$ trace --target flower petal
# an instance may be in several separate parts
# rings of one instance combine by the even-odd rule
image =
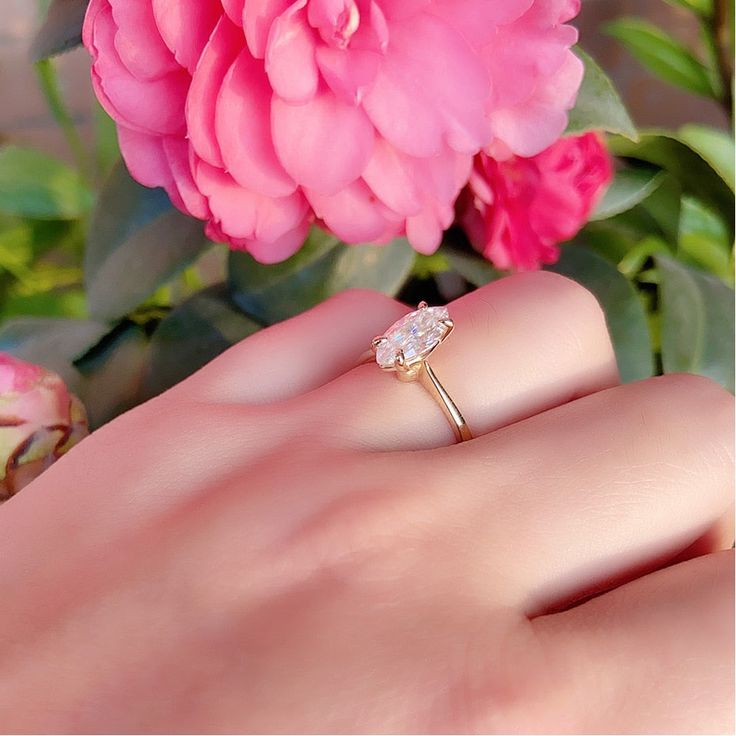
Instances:
[[[254,57],[261,59],[265,57],[268,39],[273,22],[293,4],[293,0],[248,0],[244,2],[240,0],[239,4],[243,6],[242,17],[246,40],[249,48]],[[230,4],[235,0],[229,0]]]
[[[546,148],[563,133],[567,125],[567,110],[572,109],[584,72],[583,64],[572,52],[568,52],[565,62],[556,76],[538,85],[532,96],[516,106],[494,111],[490,116],[492,130],[514,154],[526,157],[534,156]]]
[[[309,222],[305,221],[289,232],[272,241],[246,240],[245,247],[255,259],[264,264],[273,264],[281,262],[291,257],[303,246],[309,231]]]
[[[290,105],[277,97],[272,101],[272,130],[276,152],[284,167],[297,183],[304,187],[326,195],[335,194],[359,178],[371,157],[374,144],[374,130],[362,109],[345,104],[329,92],[323,91],[304,105]]]
[[[239,42],[242,38],[241,31],[224,15],[220,20],[203,52],[193,76],[186,103],[187,130],[192,144],[198,156],[212,165],[224,167],[215,127],[217,101],[225,76],[237,57]]]
[[[287,174],[276,155],[271,135],[271,121],[270,88],[261,61],[253,58],[247,51],[243,51],[225,76],[217,102],[216,121],[216,131],[225,167],[237,182],[247,189],[272,197],[283,197],[295,192],[296,184]]]
[[[156,79],[138,80],[121,61],[115,46],[115,25],[113,21],[111,8],[108,6],[97,13],[88,38],[95,57],[92,80],[100,101],[111,116],[126,127],[157,134],[175,134],[184,131],[183,109],[188,87],[188,75],[182,70]],[[147,104],[141,104],[141,100],[146,100]]]
[[[271,84],[276,95],[293,104],[301,104],[312,99],[317,92],[319,76],[315,54],[315,32],[308,24],[304,7],[306,0],[298,0],[293,6],[275,20],[271,28],[267,45],[265,67]]]
[[[379,136],[376,141],[372,157],[363,174],[363,178],[375,195],[389,208],[404,215],[418,214],[422,207],[421,183],[416,174],[416,164],[417,160],[401,153]]]
[[[153,8],[156,24],[167,46],[173,53],[178,63],[186,68],[190,74],[194,72],[202,51],[222,13],[222,7],[219,0],[152,0]],[[129,6],[137,5],[129,0],[125,0]]]
[[[243,19],[245,4],[246,0],[220,0],[226,15],[232,23],[240,27],[243,27]],[[249,0],[249,5],[253,5],[253,0]]]
[[[409,22],[392,24],[390,45],[373,87],[365,96],[364,107],[379,132],[400,150],[413,156],[424,157],[436,155],[448,144],[456,151],[473,154],[488,143],[490,138],[485,107],[490,89],[488,76],[480,59],[458,33],[436,18],[423,13]]]
[[[403,221],[401,217],[378,203],[368,186],[362,181],[357,181],[333,195],[324,195],[314,191],[306,191],[307,197],[317,217],[323,221],[333,233],[346,242],[354,244],[385,241],[401,233]]]
[[[114,45],[120,61],[133,76],[141,80],[152,80],[160,78],[172,72],[178,71],[179,66],[164,41],[157,26],[151,4],[147,2],[131,2],[127,0],[108,0],[114,22],[117,28],[115,35]]]
[[[340,49],[323,45],[317,48],[316,57],[320,72],[326,83],[335,94],[349,104],[359,104],[362,100],[366,90],[372,85],[380,65],[382,58],[378,52],[370,50],[354,49]]]
[[[297,193],[281,198],[270,198],[247,190],[240,186],[225,172],[202,162],[196,162],[195,167],[195,182],[208,199],[209,206],[214,218],[229,236],[236,238],[275,242],[291,231],[301,226],[308,216],[308,206],[302,194]]]

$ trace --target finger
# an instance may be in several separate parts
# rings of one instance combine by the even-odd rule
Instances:
[[[301,315],[263,330],[231,348],[181,385],[183,390],[197,394],[205,401],[235,403],[263,404],[287,399],[312,390],[332,380],[355,366],[377,332],[409,311],[407,307],[381,293],[357,289],[343,292]]]
[[[733,503],[733,397],[710,380],[690,375],[670,375],[600,392],[469,443],[433,451],[430,460],[426,454],[403,460],[403,476],[431,479],[431,494],[415,501],[431,508],[438,518],[468,524],[467,537],[475,542],[469,567],[483,572],[479,584],[488,578],[488,565],[507,581],[502,590],[511,605],[519,605],[529,614],[551,610],[656,568],[688,549],[697,554],[697,542],[712,536]],[[711,544],[729,544],[722,533],[712,538]]]
[[[563,613],[535,619],[532,624],[547,656],[547,662],[556,669],[559,688],[554,697],[561,722],[555,724],[555,733],[734,733],[734,575],[732,550],[705,556],[655,572]]]
[[[459,407],[475,436],[617,383],[618,373],[602,310],[593,296],[586,289],[567,279],[549,272],[519,274],[496,282],[467,295],[450,305],[450,314],[456,325],[453,333],[431,357],[432,368]],[[415,449],[452,444],[455,436],[437,404],[418,383],[402,383],[373,364],[358,367],[320,392],[314,411],[325,432],[336,431],[339,443],[376,449]],[[378,335],[391,325],[386,322],[378,331]]]

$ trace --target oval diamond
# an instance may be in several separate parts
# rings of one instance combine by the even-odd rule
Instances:
[[[410,365],[425,359],[440,343],[447,333],[447,327],[443,322],[449,319],[449,313],[447,307],[426,307],[410,313],[398,321],[387,330],[383,337],[386,338],[376,347],[376,362],[383,368],[391,368],[395,367],[398,354],[402,351],[406,361]]]

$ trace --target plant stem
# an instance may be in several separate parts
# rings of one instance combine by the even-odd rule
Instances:
[[[52,60],[46,59],[36,63],[35,65],[40,87],[52,116],[64,134],[80,174],[89,185],[93,184],[94,172],[92,161],[80,137],[72,117],[65,104],[59,88],[58,77]]]
[[[731,45],[729,37],[731,20],[729,16],[728,5],[731,0],[714,0],[712,16],[709,21],[709,31],[713,38],[717,69],[723,88],[723,94],[720,101],[726,113],[731,124],[733,123],[733,63],[730,49]]]

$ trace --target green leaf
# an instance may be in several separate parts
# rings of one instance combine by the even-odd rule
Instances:
[[[500,278],[505,274],[496,269],[485,259],[472,253],[445,246],[440,252],[446,257],[450,265],[461,277],[474,286],[480,287]]]
[[[421,280],[428,279],[451,270],[451,266],[443,252],[439,251],[431,255],[416,254],[411,276]]]
[[[0,212],[16,216],[40,219],[70,220],[80,218],[92,205],[92,196],[77,173],[64,163],[35,150],[8,145],[0,148]]]
[[[97,102],[94,107],[95,147],[97,168],[102,177],[107,177],[120,158],[120,152],[118,142],[116,125],[104,109]]]
[[[614,180],[596,209],[589,219],[593,221],[604,220],[629,210],[650,196],[661,184],[666,174],[659,169],[623,169],[617,172]]]
[[[593,130],[602,130],[623,135],[634,141],[638,139],[637,130],[612,82],[595,60],[578,46],[575,52],[585,65],[585,73],[575,106],[570,112],[567,130],[567,134],[578,134]]]
[[[638,142],[633,142],[621,137],[610,137],[609,142],[609,149],[616,155],[657,165],[669,171],[679,182],[684,193],[695,196],[718,212],[723,219],[733,228],[734,208],[733,193],[720,175],[698,152],[669,132],[653,130],[643,132]]]
[[[48,10],[46,18],[41,28],[38,32],[32,44],[30,52],[33,61],[39,61],[69,50],[81,44],[82,40],[82,27],[86,10],[89,0],[52,0]]]
[[[109,330],[108,326],[99,322],[87,320],[74,320],[26,317],[6,321],[0,329],[0,351],[11,353],[23,360],[40,365],[61,375],[71,390],[77,392],[80,387],[80,375],[73,365],[74,361],[99,342]]]
[[[85,276],[90,312],[95,317],[108,320],[116,319],[132,311],[161,285],[169,280],[197,258],[207,244],[201,223],[185,216],[173,208],[164,190],[148,189],[134,182],[121,162],[113,171],[102,191],[91,224],[85,256]]]
[[[712,85],[708,70],[686,47],[653,24],[638,18],[619,18],[605,26],[606,31],[621,42],[640,63],[656,75],[672,84],[697,94],[716,99],[718,96]]]
[[[282,263],[268,266],[260,264],[244,252],[231,252],[229,266],[229,281],[233,299],[245,312],[264,324],[271,324],[288,318],[309,309],[333,295],[348,288],[371,288],[392,295],[397,294],[411,272],[415,255],[405,239],[397,239],[384,246],[346,245],[317,228],[313,228],[303,248],[292,258]]]
[[[574,247],[581,246],[593,251],[616,266],[632,247],[639,234],[624,226],[615,218],[607,220],[589,223],[573,240],[570,244]]]
[[[695,13],[700,16],[706,18],[712,16],[713,12],[713,0],[665,0],[671,5],[675,7],[680,7]]]
[[[734,391],[734,291],[714,276],[689,267],[672,258],[660,255],[655,257],[660,275],[660,293],[663,367],[666,373],[685,371],[710,377],[731,391]]]
[[[259,325],[244,315],[230,299],[226,285],[221,284],[202,291],[173,310],[159,325],[151,340],[149,358],[143,384],[143,396],[148,397],[155,396],[178,383],[212,360],[229,347],[260,329]]]
[[[86,299],[83,290],[76,288],[67,288],[63,289],[55,289],[37,293],[23,294],[14,291],[2,302],[2,311],[7,317],[14,316],[63,317],[63,318],[82,319],[87,316]]]
[[[136,406],[141,400],[141,390],[144,373],[147,363],[149,341],[141,327],[131,323],[125,323],[104,338],[99,344],[77,361],[75,365],[85,379],[81,390],[80,397],[87,410],[90,427],[96,429],[120,414]]]
[[[659,231],[674,251],[679,237],[679,224],[682,194],[682,187],[680,182],[666,171],[665,175],[659,187],[646,199],[640,204],[640,208],[650,216],[656,225],[649,233]]]
[[[679,242],[678,255],[679,259],[714,274],[727,283],[733,285],[734,277],[732,262],[732,250],[727,227],[719,217],[694,197],[687,196],[682,198],[682,206],[679,227]]]
[[[682,127],[678,132],[679,139],[702,157],[719,175],[733,192],[735,189],[735,180],[736,174],[735,167],[736,151],[733,138],[730,134],[707,126],[689,124]]]
[[[604,311],[615,350],[622,381],[628,382],[648,377],[654,374],[653,352],[645,311],[636,291],[629,281],[607,260],[579,246],[563,247],[560,261],[547,269],[572,279],[583,285],[595,295]]]

